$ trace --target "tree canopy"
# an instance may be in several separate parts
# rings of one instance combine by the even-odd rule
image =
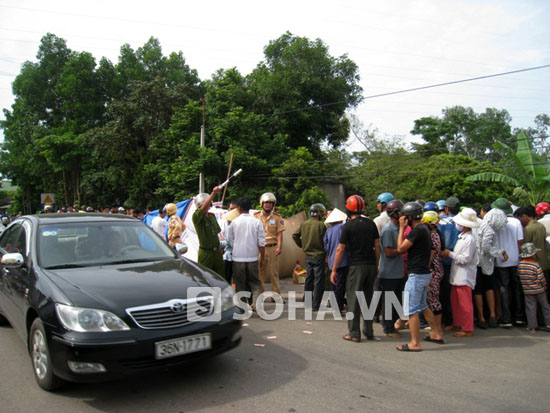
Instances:
[[[288,151],[302,148],[316,158],[323,158],[322,145],[339,146],[346,139],[349,129],[345,111],[359,103],[361,96],[357,66],[345,56],[332,57],[322,40],[312,40],[287,33],[265,46],[265,58],[252,73],[244,77],[235,69],[220,69],[210,80],[200,81],[196,71],[187,65],[182,52],[164,56],[159,41],[153,38],[135,51],[127,43],[121,47],[117,64],[103,58],[98,65],[91,53],[70,51],[63,39],[49,33],[41,40],[36,62],[26,62],[13,84],[15,103],[10,110],[4,110],[6,120],[2,122],[5,138],[0,159],[0,171],[21,188],[20,205],[27,213],[38,209],[39,192],[53,192],[65,205],[75,202],[102,206],[115,203],[131,206],[153,207],[196,194],[199,170],[205,173],[207,186],[211,187],[223,180],[227,172],[229,158],[233,156],[234,164],[247,171],[230,189],[228,196],[247,195],[255,198],[266,187],[278,187],[279,181],[270,177],[287,159]],[[200,148],[199,139],[202,120],[201,98],[206,99],[206,148]]]
[[[458,155],[465,155],[480,161],[488,160],[494,162],[500,157],[493,150],[493,145],[497,140],[509,142],[511,138],[510,116],[506,110],[499,110],[488,107],[484,113],[475,113],[473,109],[460,106],[455,106],[450,108],[444,108],[442,117],[426,117],[416,120],[411,134],[420,135],[426,144],[413,144],[414,149],[425,156],[448,153]]]
[[[159,41],[153,37],[136,50],[126,44],[121,47],[117,63],[104,58],[98,62],[90,53],[70,50],[64,40],[48,32],[42,39],[34,62],[25,62],[13,84],[15,101],[10,110],[4,108],[4,141],[0,155],[0,172],[20,188],[15,198],[17,208],[29,213],[38,210],[41,192],[55,193],[59,204],[79,203],[101,207],[114,204],[155,209],[163,204],[188,198],[198,193],[198,172],[204,172],[207,190],[226,179],[231,158],[234,169],[241,168],[245,171],[228,189],[226,200],[245,195],[256,201],[266,191],[276,192],[280,211],[293,215],[316,201],[332,206],[321,186],[329,183],[343,185],[347,195],[358,193],[366,198],[369,214],[376,215],[375,202],[378,193],[389,192],[404,200],[421,198],[434,200],[454,194],[470,205],[511,193],[505,181],[480,184],[464,180],[468,175],[508,173],[499,161],[515,150],[518,143],[512,138],[521,131],[510,132],[510,117],[506,111],[490,108],[479,114],[468,108],[459,106],[443,109],[443,116],[417,119],[412,133],[420,136],[425,143],[413,145],[412,152],[397,138],[380,138],[375,130],[361,131],[349,111],[362,101],[358,66],[345,55],[337,57],[330,55],[328,46],[320,39],[312,40],[286,33],[265,45],[264,57],[250,74],[242,74],[235,68],[221,68],[208,79],[200,80],[196,70],[188,65],[182,52],[164,55]],[[544,143],[548,137],[550,121],[546,114],[535,119],[535,127],[523,131],[537,156],[547,160]],[[366,146],[364,151],[350,155],[345,148],[351,131]],[[200,132],[205,118],[206,146],[200,147]],[[503,144],[493,151],[497,141]]]

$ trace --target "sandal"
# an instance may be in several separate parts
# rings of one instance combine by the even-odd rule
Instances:
[[[439,344],[445,344],[445,341],[442,339],[434,339],[429,335],[428,335],[424,337],[424,341]]]
[[[342,338],[347,341],[355,342],[356,343],[360,343],[361,341],[361,339],[356,337],[351,336],[350,334],[347,334],[342,337]]]
[[[400,346],[395,347],[397,348],[395,349],[399,351],[412,352],[420,352],[423,350],[421,349],[413,349],[409,348],[408,344],[404,344]]]

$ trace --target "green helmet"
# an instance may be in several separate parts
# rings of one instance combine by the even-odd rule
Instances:
[[[316,204],[312,204],[310,208],[310,215],[311,217],[316,216],[324,216],[326,213],[326,209],[324,205],[320,203],[314,203]]]

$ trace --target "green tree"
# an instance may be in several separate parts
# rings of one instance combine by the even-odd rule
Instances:
[[[516,139],[517,149],[515,150],[510,146],[502,142],[496,142],[493,148],[504,152],[504,172],[486,172],[472,175],[467,178],[467,182],[496,182],[515,187],[514,188],[513,196],[520,202],[530,205],[535,205],[542,201],[550,199],[550,163],[543,161],[540,155],[533,151],[525,133],[521,132]]]
[[[460,106],[443,109],[443,117],[425,117],[415,121],[415,125],[411,133],[416,135],[420,135],[426,143],[422,144],[412,144],[415,150],[425,157],[437,154],[448,153],[468,156],[479,161],[487,160],[495,162],[499,155],[491,150],[495,140],[509,141],[511,137],[510,116],[506,110],[499,110],[492,108],[487,108],[485,112],[480,114],[475,113],[473,109]]]
[[[166,87],[182,87],[183,84],[188,88],[187,93],[195,93],[199,86],[200,80],[196,70],[192,69],[188,66],[182,53],[172,53],[167,57],[163,55],[161,46],[158,39],[151,37],[143,46],[134,51],[129,44],[125,44],[121,48],[119,60],[116,69],[118,75],[116,80],[120,90],[121,96],[129,94],[133,86],[133,82],[138,81],[148,82],[157,79],[162,79]]]
[[[80,183],[82,168],[84,160],[87,156],[86,146],[82,143],[83,135],[75,136],[72,132],[68,132],[61,135],[50,135],[34,140],[41,156],[45,159],[52,171],[52,176],[57,183],[54,190],[58,194],[63,194],[62,198],[58,196],[59,200],[63,199],[65,205],[72,203],[71,194],[75,194],[74,199],[80,199],[81,191],[81,183]],[[49,187],[54,189],[53,185]]]
[[[48,127],[56,127],[62,125],[64,121],[62,114],[63,102],[56,89],[62,76],[65,65],[69,60],[72,52],[66,45],[66,41],[49,33],[42,38],[36,58],[39,59],[37,63],[26,61],[23,65],[20,73],[15,79],[12,87],[14,96],[23,102],[25,109],[33,115],[35,121]]]
[[[57,86],[62,76],[65,65],[70,59],[71,53],[64,40],[48,33],[41,41],[37,55],[38,62],[34,63],[28,61],[23,64],[20,74],[16,78],[12,86],[15,102],[10,110],[4,109],[5,120],[0,123],[4,133],[4,140],[0,154],[0,171],[20,188],[18,203],[22,206],[24,213],[36,212],[39,202],[39,194],[56,187],[52,174],[52,170],[36,145],[36,141],[48,135],[52,129],[63,127],[66,120],[63,113],[63,99],[58,95]]]
[[[278,199],[278,211],[287,217],[298,213],[302,211],[309,211],[309,207],[314,203],[318,202],[324,204],[328,209],[332,206],[326,194],[317,186],[325,179],[324,172],[325,170],[323,162],[315,157],[307,148],[303,147],[291,151],[288,155],[288,159],[281,164],[281,166],[273,169],[273,173],[279,184],[276,192]]]
[[[297,37],[288,32],[270,43],[264,49],[265,58],[247,78],[254,100],[254,110],[269,117],[270,134],[288,137],[285,143],[288,148],[305,147],[316,154],[320,152],[320,145],[326,143],[336,147],[346,141],[349,133],[349,122],[344,115],[346,109],[356,106],[360,102],[362,89],[359,85],[358,66],[345,55],[336,58],[329,55],[328,48],[319,38],[313,41],[303,37]]]
[[[461,155],[444,154],[423,158],[417,153],[409,153],[402,151],[397,153],[387,154],[380,153],[364,157],[360,164],[353,169],[350,189],[364,197],[367,204],[366,212],[370,217],[378,216],[375,200],[379,193],[390,192],[396,198],[406,202],[421,199],[428,201],[435,201],[446,198],[452,195],[458,197],[463,205],[478,207],[499,197],[512,195],[503,184],[495,183],[481,186],[477,183],[466,181],[466,177],[474,171],[500,171],[491,166],[489,162],[479,162],[471,158]]]
[[[78,134],[98,125],[105,117],[105,103],[109,101],[111,97],[108,92],[112,87],[108,84],[101,84],[102,81],[113,82],[112,78],[105,77],[102,72],[106,70],[107,61],[103,60],[101,71],[96,70],[96,62],[92,55],[86,52],[81,53],[73,52],[63,66],[63,70],[55,89],[61,103],[60,110],[65,122],[56,128],[61,131],[69,131]]]
[[[181,85],[166,89],[164,79],[158,78],[151,81],[136,81],[129,96],[125,98],[115,100],[109,105],[108,112],[109,120],[105,126],[88,131],[85,139],[91,146],[92,164],[83,182],[87,196],[102,193],[101,203],[115,203],[138,206],[156,202],[155,189],[159,184],[160,177],[150,165],[162,161],[155,157],[153,146],[158,147],[171,123],[177,108],[182,108],[192,99],[197,99],[198,91],[190,96],[186,91],[188,85]]]

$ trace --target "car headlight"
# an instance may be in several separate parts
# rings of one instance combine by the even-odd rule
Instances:
[[[234,305],[233,299],[234,293],[233,289],[231,285],[230,285],[224,289],[221,294],[222,311],[225,311],[231,309]]]
[[[108,311],[70,306],[62,304],[56,303],[56,312],[61,323],[66,329],[79,332],[102,332],[128,330],[130,329],[127,324],[114,314]]]

